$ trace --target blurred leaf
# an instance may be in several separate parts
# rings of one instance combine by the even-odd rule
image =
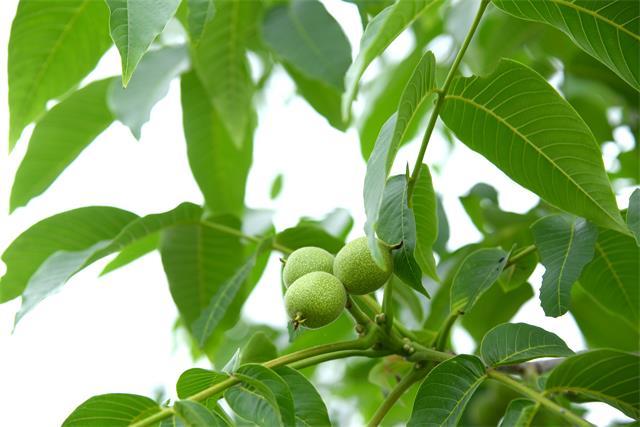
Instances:
[[[369,371],[368,380],[373,384],[379,387],[384,394],[388,394],[392,390],[393,390],[400,381],[406,375],[412,370],[413,364],[405,360],[398,356],[391,356],[383,358]]]
[[[565,357],[575,354],[567,346],[562,339],[556,335],[541,328],[524,323],[506,323],[497,326],[489,331],[483,338],[480,348],[480,354],[485,363],[490,366],[512,365],[543,357]]]
[[[538,257],[536,252],[533,252],[519,259],[514,263],[505,267],[505,268],[498,279],[498,282],[504,291],[508,292],[526,283],[538,264]]]
[[[545,389],[547,393],[568,392],[577,394],[588,401],[600,401],[608,404],[618,409],[629,417],[640,418],[640,389],[636,386],[640,380],[640,356],[615,350],[603,349],[590,351],[570,357],[552,371],[546,382]]]
[[[393,290],[392,295],[395,302],[394,307],[396,310],[396,317],[402,318],[403,323],[414,323],[418,327],[422,324],[424,315],[423,304],[418,295],[414,292],[412,288],[407,285],[395,276],[392,276],[391,280],[393,283]],[[402,314],[406,311],[411,314],[412,322],[404,320],[407,317]]]
[[[544,274],[540,291],[540,300],[546,316],[557,317],[565,313],[569,307],[571,288],[579,277],[585,265],[590,262],[594,254],[594,246],[599,233],[595,226],[581,218],[568,218],[562,215],[553,215],[542,218],[531,226],[536,246],[546,270]]]
[[[449,239],[450,232],[449,228],[449,224],[443,204],[442,199],[440,195],[436,195],[437,219],[438,228],[436,241],[434,243],[433,247],[436,252],[442,256],[442,255],[447,253],[446,245]]]
[[[96,65],[111,43],[108,32],[108,10],[103,2],[90,0],[69,0],[50,2],[23,0],[18,3],[17,11],[12,24],[8,50],[8,95],[10,115],[9,148],[13,148],[25,126],[37,119],[45,110],[46,101],[58,98],[76,86]]]
[[[0,281],[0,302],[8,301],[20,295],[25,289],[36,272],[47,259],[56,253],[62,251],[66,252],[68,259],[70,253],[76,253],[80,257],[84,258],[86,254],[80,251],[86,251],[90,248],[95,249],[97,245],[109,243],[127,225],[138,217],[132,213],[113,207],[94,206],[80,208],[60,213],[40,221],[25,231],[12,242],[2,255],[2,259],[6,266],[6,273]],[[76,271],[69,271],[68,277],[72,275]]]
[[[181,374],[176,385],[176,390],[177,394],[180,399],[185,399],[208,388],[229,378],[229,376],[225,374],[200,368],[191,368]]]
[[[278,233],[275,238],[275,243],[286,247],[292,250],[307,246],[314,246],[322,248],[334,254],[337,253],[344,244],[344,242],[318,226],[310,225],[299,225],[294,227],[288,228]]]
[[[614,178],[622,178],[630,180],[631,184],[636,185],[640,182],[640,149],[638,144],[638,140],[636,140],[636,145],[634,149],[620,153],[617,158],[619,165],[619,169],[615,172],[611,174]]]
[[[485,367],[477,357],[469,355],[459,355],[437,365],[427,376],[421,385],[416,397],[411,418],[407,426],[437,425],[442,426],[456,426],[466,405],[475,391],[485,378]]]
[[[178,8],[180,0],[105,0],[110,10],[110,17],[109,21],[111,36],[121,56],[122,68],[122,86],[127,86],[139,62],[150,46],[153,41],[163,30]]]
[[[303,217],[300,221],[298,225],[312,225],[319,226],[333,236],[342,241],[346,239],[353,226],[353,219],[349,211],[343,208],[336,208],[330,212],[323,218],[319,220]]]
[[[154,51],[149,52],[140,62],[137,68],[137,72],[125,89],[115,80],[113,80],[108,97],[109,106],[116,118],[128,127],[136,138],[140,139],[142,125],[149,120],[151,111],[157,102],[164,98],[168,92],[171,81],[189,68],[189,55],[186,46],[179,46],[167,47]]]
[[[182,400],[174,403],[173,408],[178,417],[184,421],[186,426],[191,427],[209,426],[214,427],[223,427],[231,425],[213,411],[211,411],[205,406],[195,401],[187,400]]]
[[[412,210],[415,216],[416,228],[416,245],[414,254],[417,262],[423,272],[428,275],[436,281],[440,280],[437,273],[436,263],[433,254],[433,246],[437,239],[439,226],[438,222],[437,205],[437,199],[434,191],[430,172],[428,166],[424,164],[421,167],[419,176],[415,186],[412,201]]]
[[[251,337],[242,349],[240,357],[240,366],[249,363],[260,363],[268,361],[277,357],[277,350],[271,339],[262,331],[258,331],[251,336]]]
[[[192,44],[196,46],[199,42],[206,25],[213,17],[215,13],[215,0],[187,0],[186,3],[188,7],[188,13],[187,15],[188,25],[187,25]]]
[[[211,105],[200,80],[193,71],[182,76],[181,81],[181,100],[183,112],[183,123],[190,167],[209,208],[213,213],[232,213],[238,215],[243,211],[246,180],[252,160],[252,148],[253,124],[247,124],[246,139],[240,149],[235,145],[230,134],[226,130],[221,117]]]
[[[531,400],[522,398],[518,398],[511,401],[506,411],[504,416],[500,422],[499,427],[527,427],[531,426],[534,417],[537,411],[537,407],[535,402]]]
[[[284,366],[280,366],[274,370],[287,384],[291,392],[295,409],[296,425],[307,426],[327,426],[331,425],[326,407],[320,395],[311,382],[308,381],[304,376],[294,369]]]
[[[267,45],[285,62],[310,79],[320,81],[342,92],[344,85],[344,76],[351,61],[351,49],[347,38],[337,21],[330,15],[318,0],[293,0],[287,4],[275,6],[266,13],[262,26],[262,36]]]
[[[128,426],[136,420],[153,414],[160,411],[160,406],[150,398],[142,396],[130,394],[105,394],[92,397],[76,408],[62,424],[63,427],[86,427],[90,426],[99,427],[124,427]]]
[[[101,276],[109,273],[126,265],[157,249],[158,249],[160,241],[160,234],[157,232],[142,238],[130,244],[122,249],[115,258],[108,263],[100,273]]]
[[[277,198],[280,194],[282,190],[283,182],[283,176],[282,174],[278,174],[271,184],[270,197],[272,200]]]
[[[11,193],[10,211],[25,205],[33,198],[43,193],[72,161],[101,133],[111,124],[114,118],[107,106],[106,97],[108,88],[113,79],[106,79],[94,82],[73,93],[45,113],[34,129],[27,151],[16,173]]]
[[[636,89],[640,91],[640,39],[637,22],[640,17],[640,11],[632,2],[622,1],[609,1],[605,3],[595,2],[570,2],[557,0],[533,1],[498,0],[493,3],[503,10],[519,18],[541,22],[554,26],[569,36],[573,42],[606,65]]]
[[[633,192],[629,199],[629,204],[626,216],[626,220],[629,228],[634,235],[637,244],[640,246],[640,189],[636,188]]]
[[[491,231],[491,229],[486,223],[484,211],[489,205],[498,205],[498,194],[495,188],[485,183],[481,182],[473,186],[466,195],[459,197],[460,201],[469,217],[478,230],[484,234]]]
[[[515,181],[539,195],[550,203],[602,226],[628,233],[620,215],[602,161],[602,156],[588,127],[575,112],[544,79],[527,67],[510,60],[503,60],[496,71],[486,78],[456,78],[446,99],[442,114],[443,120],[466,145],[482,154]],[[510,141],[508,147],[496,148],[495,141]],[[537,162],[524,162],[530,158],[537,158]],[[508,86],[510,91],[503,90]]]

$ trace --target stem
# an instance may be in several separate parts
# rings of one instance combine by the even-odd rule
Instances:
[[[513,256],[509,258],[509,259],[505,266],[505,269],[510,266],[514,264],[521,259],[525,257],[531,253],[536,251],[537,249],[535,245],[529,245],[519,252]]]
[[[514,390],[534,400],[539,404],[543,406],[550,411],[563,418],[573,425],[584,427],[593,426],[588,422],[567,409],[562,407],[536,391],[522,384],[511,377],[495,370],[488,370],[486,375],[500,382]]]
[[[460,313],[457,311],[449,314],[442,327],[436,339],[436,349],[440,351],[444,350],[447,344],[448,339],[452,328]]]
[[[257,236],[249,235],[244,233],[240,230],[231,227],[216,223],[202,220],[201,223],[207,227],[212,229],[236,236],[243,239],[257,243],[259,243],[264,239]],[[286,254],[290,254],[293,250],[277,243],[273,241],[272,248]]]
[[[421,145],[408,185],[408,197],[409,205],[411,205],[413,191],[419,175],[421,165],[422,165],[428,144],[436,124],[441,109],[450,86],[457,71],[459,65],[469,45],[485,11],[489,3],[489,0],[482,0],[473,22],[450,68],[442,88],[437,91],[438,96],[437,101],[431,114]]]
[[[353,298],[350,295],[347,300],[347,305],[346,307],[349,312],[357,323],[358,324],[364,326],[366,331],[372,322],[370,318],[361,310]]]
[[[373,312],[377,314],[382,310],[376,300],[370,295],[365,295],[357,298],[361,302],[365,305]],[[396,319],[394,317],[393,322],[393,327],[397,329],[400,334],[409,338],[415,341],[419,342],[419,341],[416,335]]]
[[[393,281],[389,280],[385,285],[382,305],[383,309],[383,313],[385,317],[384,330],[388,333],[390,332],[393,326],[394,321],[393,304]]]
[[[425,369],[415,369],[405,376],[388,395],[373,416],[367,425],[367,427],[377,427],[397,401],[412,385],[425,375]]]
[[[339,351],[316,356],[296,362],[290,364],[289,367],[299,370],[322,363],[329,361],[351,357],[359,357],[376,358],[388,355],[392,353],[388,351],[364,350],[346,350],[342,351]]]

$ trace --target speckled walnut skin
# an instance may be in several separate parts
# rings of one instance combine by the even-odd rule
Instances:
[[[299,278],[309,273],[317,271],[321,271],[329,273],[333,273],[333,268],[334,256],[324,249],[316,247],[303,247],[292,252],[286,260],[285,266],[283,270],[283,280],[287,288]]]
[[[361,237],[350,242],[341,249],[336,256],[333,267],[333,271],[337,278],[342,282],[348,293],[356,295],[362,295],[370,293],[378,289],[384,285],[392,274],[393,268],[393,263],[392,256],[389,249],[380,245],[386,267],[384,270],[379,267],[373,259],[369,250],[366,237]]]
[[[313,272],[303,276],[294,282],[287,290],[285,294],[285,306],[289,316],[303,326],[312,329],[324,326],[335,320],[342,312],[345,307],[347,299],[346,290],[340,281],[330,273],[324,272]]]

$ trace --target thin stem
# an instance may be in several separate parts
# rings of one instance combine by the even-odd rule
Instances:
[[[425,375],[425,371],[422,369],[415,369],[405,376],[387,396],[381,405],[377,410],[366,427],[377,427],[397,401],[412,385],[418,381]]]
[[[347,305],[346,307],[348,311],[357,323],[362,326],[367,330],[372,323],[371,319],[363,312],[357,304],[355,300],[350,296],[349,296],[347,300]],[[358,300],[362,300],[360,297]]]
[[[244,233],[240,230],[225,225],[207,221],[200,222],[207,227],[219,231],[256,243],[259,243],[264,239],[258,236],[249,235]],[[272,243],[272,248],[286,254],[293,252],[293,250],[285,246],[279,244],[275,242]]]
[[[385,321],[384,325],[384,329],[387,333],[391,331],[394,322],[393,303],[393,281],[389,280],[385,285],[384,289],[382,307]]]
[[[376,314],[380,312],[381,308],[377,301],[371,295],[365,295],[358,298],[358,300],[368,307],[370,310]],[[400,334],[409,338],[415,341],[419,342],[417,336],[394,317],[393,322],[393,327],[397,329]]]
[[[573,425],[584,427],[590,427],[591,424],[567,409],[562,407],[538,392],[526,386],[515,380],[510,376],[495,370],[489,370],[487,373],[488,376],[500,382],[514,390],[532,399],[550,411],[565,419],[567,421]]]
[[[441,329],[438,334],[436,341],[436,349],[440,351],[444,350],[447,344],[450,333],[452,328],[460,313],[457,311],[449,314],[444,323]]]
[[[460,63],[469,45],[485,11],[489,3],[489,0],[482,0],[473,22],[450,68],[442,88],[437,91],[438,97],[435,105],[430,117],[413,170],[408,185],[408,199],[410,206],[414,188],[418,178],[427,147],[434,129],[441,109],[444,103],[445,97],[456,74]]]
[[[529,245],[513,256],[509,258],[509,259],[506,265],[505,264],[505,269],[510,266],[516,263],[521,259],[534,252],[538,249],[535,245]]]
[[[316,356],[296,362],[289,364],[288,366],[294,369],[302,369],[329,361],[346,358],[353,357],[379,358],[391,354],[391,352],[382,350],[379,351],[375,350],[344,350]]]

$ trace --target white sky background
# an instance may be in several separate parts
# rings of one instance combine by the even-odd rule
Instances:
[[[75,407],[93,394],[124,392],[153,396],[155,391],[164,387],[171,394],[179,374],[193,365],[187,348],[171,332],[177,315],[157,252],[102,278],[96,277],[107,261],[100,262],[75,276],[60,293],[45,300],[12,331],[14,314],[19,307],[19,299],[0,306],[0,404],[4,426],[58,426]],[[4,142],[0,154],[0,251],[31,224],[56,213],[87,205],[113,205],[141,215],[168,210],[185,200],[202,203],[201,195],[189,171],[182,131],[178,81],[174,81],[167,97],[156,105],[138,142],[120,122],[112,125],[67,169],[45,194],[8,217],[10,183],[26,148],[30,128],[9,157]],[[278,229],[294,225],[300,216],[320,217],[336,207],[346,207],[356,219],[351,238],[362,234],[364,219],[362,198],[365,164],[361,157],[356,129],[344,133],[336,131],[301,98],[294,96],[294,85],[280,72],[271,80],[255,138],[254,163],[248,182],[247,202],[250,207],[275,209],[274,222]],[[481,180],[498,188],[502,209],[524,212],[536,203],[537,197],[517,185],[480,156],[458,143],[440,174],[434,174],[434,184],[443,197],[451,228],[451,249],[476,240],[481,236],[468,219],[457,198]],[[257,321],[283,327],[286,321],[280,291],[278,263],[273,259],[244,309]],[[586,348],[570,314],[557,319],[545,317],[536,295],[517,314],[515,320],[538,325],[561,336],[574,351]],[[0,15],[0,134],[5,142],[8,129],[6,78],[7,43],[18,0],[2,0]],[[356,52],[361,34],[360,20],[353,5],[337,0],[323,2],[343,26]],[[603,404],[591,404],[590,422],[601,425],[624,416]],[[97,77],[119,74],[120,65],[116,50],[111,49],[93,74]],[[439,162],[448,155],[448,144],[439,138],[429,144],[427,163]],[[419,145],[414,143],[400,150],[394,173],[403,173],[406,162],[413,164]],[[284,173],[284,187],[279,199],[269,200],[270,184],[279,173]],[[454,330],[454,340],[461,351],[473,349],[472,341],[461,328]],[[403,51],[411,42],[410,37],[403,37],[391,47],[392,52]],[[538,267],[531,282],[538,289],[543,269]],[[618,200],[624,206],[628,194]]]

